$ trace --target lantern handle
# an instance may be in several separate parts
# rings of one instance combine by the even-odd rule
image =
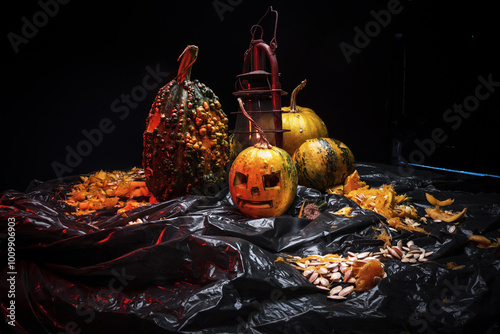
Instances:
[[[278,46],[276,37],[277,33],[278,17],[278,12],[271,7],[273,6],[270,6],[267,10],[265,14],[260,18],[256,25],[253,25],[250,30],[251,36],[252,36],[251,43],[252,44],[255,40],[255,35],[257,28],[260,28],[261,32],[260,38],[258,39],[262,39],[263,35],[263,29],[261,25],[260,25],[263,19],[267,16],[269,12],[271,12],[275,13],[275,17],[274,34],[269,44],[274,52],[277,48]]]
[[[252,38],[251,39],[249,48],[245,51],[244,56],[243,72],[246,72],[258,70],[264,70],[265,66],[260,59],[259,51],[263,51],[267,55],[271,69],[272,77],[272,89],[280,89],[278,67],[276,57],[277,42],[276,38],[278,19],[278,13],[271,5],[267,10],[265,14],[261,17],[256,25],[252,26],[250,30]],[[260,24],[269,13],[272,12],[276,15],[274,31],[274,35],[269,45],[263,42],[262,37],[263,33],[263,29]],[[261,31],[261,35],[259,39],[254,39],[258,29]]]

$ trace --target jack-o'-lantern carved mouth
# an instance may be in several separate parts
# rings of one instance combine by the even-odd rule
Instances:
[[[268,201],[259,201],[247,200],[240,198],[236,198],[237,203],[236,204],[237,206],[242,207],[247,207],[262,208],[260,209],[267,208],[272,208],[273,206],[273,202],[272,200]]]

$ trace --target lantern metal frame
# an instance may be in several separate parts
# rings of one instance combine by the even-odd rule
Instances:
[[[281,96],[287,95],[281,88],[279,80],[280,76],[276,54],[277,45],[276,36],[278,13],[270,6],[265,15],[251,29],[251,40],[249,48],[245,53],[242,74],[238,74],[233,95],[242,99],[246,110],[263,131],[266,138],[273,146],[283,147],[283,132],[290,131],[282,128]],[[239,143],[243,149],[256,143],[259,138],[259,133],[240,111],[232,112],[237,115],[236,126],[231,132],[234,136],[233,140]],[[263,30],[260,23],[269,12],[273,12],[276,16],[274,34],[270,44],[266,44],[262,38]],[[260,29],[260,35],[257,39],[256,34]]]

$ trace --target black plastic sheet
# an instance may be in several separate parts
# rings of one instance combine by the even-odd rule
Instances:
[[[421,247],[433,252],[429,262],[413,266],[396,259],[384,260],[387,277],[371,290],[352,294],[344,301],[331,300],[288,263],[275,260],[284,255],[303,256],[317,254],[377,251],[383,242],[374,238],[384,218],[374,212],[362,209],[344,196],[323,194],[315,190],[299,186],[296,198],[286,215],[273,218],[253,219],[243,216],[233,204],[227,188],[212,196],[189,196],[140,207],[127,212],[127,218],[106,211],[84,219],[65,214],[68,209],[60,200],[75,177],[58,182],[37,182],[26,192],[4,191],[0,199],[0,224],[2,236],[1,311],[7,322],[11,300],[15,300],[15,326],[3,323],[3,331],[17,333],[306,333],[498,333],[500,329],[500,265],[498,248],[481,249],[467,238],[472,234],[481,234],[495,241],[500,235],[500,199],[494,179],[419,171],[404,174],[395,167],[361,163],[356,166],[361,178],[373,187],[392,183],[399,194],[405,193],[412,197],[420,216],[429,205],[425,198],[426,191],[440,198],[454,198],[453,210],[467,209],[466,220],[457,225],[455,233],[449,233],[447,223],[428,223],[428,234],[389,231],[394,240],[412,240]],[[8,297],[10,271],[6,244],[9,219],[15,223],[15,298]],[[304,199],[325,199],[328,209],[314,220],[296,218]],[[355,218],[346,218],[330,213],[348,205],[354,208]],[[461,270],[451,270],[445,266],[449,261],[464,266]],[[139,218],[143,223],[131,225]]]

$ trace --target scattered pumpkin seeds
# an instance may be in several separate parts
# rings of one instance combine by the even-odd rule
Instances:
[[[381,280],[387,276],[384,270],[384,266],[373,252],[364,252],[360,253],[348,252],[348,257],[343,257],[336,254],[318,255],[311,255],[304,258],[294,257],[287,259],[287,261],[293,263],[294,267],[303,271],[303,275],[307,278],[309,282],[315,285],[318,289],[328,291],[328,298],[339,300],[343,300],[354,291],[361,292],[369,290],[378,284]]]

